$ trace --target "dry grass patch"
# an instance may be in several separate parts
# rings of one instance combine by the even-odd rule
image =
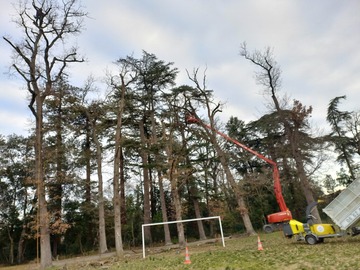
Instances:
[[[143,270],[160,269],[224,269],[228,270],[237,269],[255,270],[264,269],[288,269],[292,270],[303,269],[309,270],[314,269],[334,270],[349,269],[360,269],[359,250],[360,252],[360,236],[354,237],[348,236],[340,238],[330,239],[325,239],[324,243],[311,246],[303,242],[297,242],[293,239],[286,239],[281,232],[270,234],[260,234],[263,247],[262,251],[257,250],[257,236],[248,237],[242,236],[235,237],[226,240],[226,248],[223,247],[221,241],[202,243],[189,243],[189,252],[191,264],[185,266],[185,249],[160,247],[154,248],[150,248],[147,252],[147,257],[143,259],[141,250],[126,252],[123,258],[118,258],[110,254],[105,258],[97,256],[83,257],[68,260],[53,262],[57,265],[51,268],[53,270],[69,270],[82,269],[86,270],[97,269],[106,269],[110,270],[125,269]],[[27,265],[28,268],[5,268],[8,269],[35,269]]]

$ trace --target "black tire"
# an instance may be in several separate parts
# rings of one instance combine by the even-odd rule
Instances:
[[[264,225],[263,229],[265,233],[272,233],[274,231],[272,226],[270,225]]]
[[[305,240],[307,244],[312,245],[317,244],[318,242],[318,241],[317,237],[311,234],[309,234],[305,236]]]

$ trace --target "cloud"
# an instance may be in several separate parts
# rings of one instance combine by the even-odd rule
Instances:
[[[250,50],[257,49],[263,50],[267,45],[274,49],[274,55],[282,70],[282,87],[279,93],[301,101],[305,105],[314,107],[313,118],[314,123],[326,127],[326,111],[328,102],[336,96],[345,94],[349,97],[343,104],[353,110],[359,108],[360,90],[359,66],[360,54],[358,47],[360,40],[359,28],[360,18],[357,13],[360,9],[360,1],[352,0],[340,3],[334,0],[320,0],[316,1],[304,0],[280,0],[276,1],[260,0],[229,1],[201,0],[194,1],[166,0],[138,1],[124,0],[124,1],[110,0],[104,1],[86,0],[85,4],[91,18],[86,21],[86,28],[77,39],[77,43],[89,62],[72,66],[70,70],[71,80],[80,87],[88,75],[93,74],[101,81],[107,69],[116,69],[112,62],[133,53],[135,57],[141,57],[142,50],[155,54],[158,58],[167,62],[174,62],[174,66],[179,68],[178,84],[191,84],[187,77],[186,70],[191,71],[195,68],[205,69],[209,88],[214,90],[214,96],[226,104],[223,113],[224,122],[231,114],[247,121],[254,120],[267,110],[266,101],[261,86],[257,85],[254,78],[256,67],[239,55],[239,46],[245,40]],[[12,6],[6,1],[5,8],[0,10],[1,33],[17,35],[18,31],[9,22],[8,14]],[[13,95],[18,95],[7,82],[1,77],[1,97],[6,96],[3,89],[11,90]],[[0,52],[1,59],[10,63],[9,53],[10,49],[2,46]],[[9,99],[11,103],[16,101]]]
[[[0,112],[0,120],[1,118],[0,125],[1,135],[5,135],[5,136],[13,134],[23,135],[28,134],[29,131],[32,126],[30,123],[30,113],[23,110],[15,111],[17,110],[7,110],[1,109]]]

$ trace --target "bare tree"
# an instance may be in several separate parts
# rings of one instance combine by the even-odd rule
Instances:
[[[39,204],[40,224],[41,268],[46,268],[52,264],[50,241],[49,220],[46,201],[44,171],[43,165],[44,159],[42,148],[43,148],[43,105],[46,98],[54,94],[53,85],[57,83],[62,77],[66,75],[65,70],[70,63],[83,62],[83,58],[78,58],[77,53],[77,48],[64,49],[62,47],[69,36],[78,34],[82,30],[83,18],[86,16],[77,0],[65,0],[60,2],[53,0],[46,0],[36,1],[31,1],[19,2],[18,11],[18,17],[15,23],[23,30],[23,35],[20,41],[15,41],[9,37],[3,37],[6,42],[12,47],[14,54],[12,67],[26,83],[30,98],[29,107],[35,119],[35,171],[34,176],[37,184],[37,188]],[[28,6],[31,3],[34,9]]]
[[[281,84],[281,71],[277,63],[274,59],[272,49],[268,47],[263,51],[256,50],[251,54],[247,49],[246,43],[242,43],[240,51],[240,55],[254,64],[261,70],[256,73],[256,81],[265,88],[266,94],[270,95],[273,102],[274,109],[278,114],[280,120],[284,127],[284,132],[290,148],[292,156],[295,162],[298,176],[300,180],[304,195],[308,204],[309,204],[315,201],[310,180],[308,178],[304,165],[305,156],[301,148],[301,129],[307,125],[307,119],[310,115],[312,111],[311,107],[307,108],[298,101],[295,100],[292,110],[287,110],[282,107],[277,96],[277,92],[279,91]],[[314,208],[313,213],[318,222],[322,223],[317,208]]]
[[[228,181],[235,194],[239,212],[243,220],[246,230],[249,235],[254,235],[255,231],[252,225],[249,215],[248,209],[246,205],[244,194],[240,186],[236,181],[230,169],[229,165],[228,158],[225,152],[222,148],[217,138],[217,135],[215,131],[204,128],[204,131],[207,137],[213,146],[218,156],[225,173],[227,181]],[[195,98],[200,99],[205,108],[211,127],[216,127],[216,114],[221,112],[221,104],[215,104],[211,97],[211,91],[207,89],[206,84],[206,76],[204,76],[202,83],[198,80],[198,69],[195,69],[192,75],[188,74],[189,79],[195,84],[196,88]],[[188,104],[189,108],[191,108],[191,112],[196,118],[200,119],[195,108],[194,103],[193,105],[189,99]]]

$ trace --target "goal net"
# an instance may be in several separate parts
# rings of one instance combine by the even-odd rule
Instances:
[[[143,253],[143,257],[144,259],[146,255],[145,252],[145,248],[144,229],[146,227],[155,226],[167,224],[181,223],[192,222],[202,220],[218,219],[221,236],[222,242],[223,247],[225,247],[225,244],[223,232],[221,220],[220,216],[214,216],[212,217],[207,217],[191,219],[182,220],[174,221],[162,222],[156,223],[142,224],[142,239]]]

